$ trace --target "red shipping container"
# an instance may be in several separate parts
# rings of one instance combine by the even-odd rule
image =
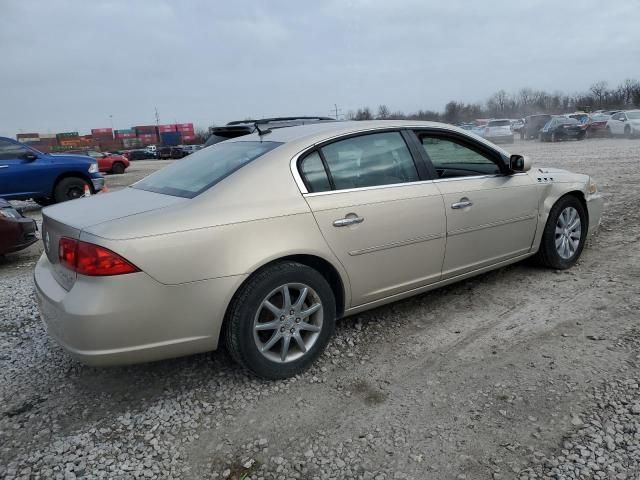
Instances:
[[[178,129],[183,128],[189,128],[193,129],[193,123],[184,123],[180,124],[176,124],[176,126]]]
[[[108,134],[112,135],[113,133],[112,129],[110,128],[98,128],[96,129],[92,129],[91,132],[93,134]]]

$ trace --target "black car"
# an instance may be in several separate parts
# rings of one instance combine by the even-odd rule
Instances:
[[[232,121],[223,126],[210,128],[210,135],[203,147],[207,147],[228,139],[250,134],[254,132],[258,129],[263,130],[267,130],[314,123],[332,122],[337,120],[329,117],[275,117],[253,120]]]
[[[130,161],[139,160],[153,159],[157,157],[153,153],[143,150],[134,150],[129,152],[127,156]]]
[[[541,114],[537,115],[526,116],[524,126],[520,130],[520,135],[521,139],[526,139],[526,140],[538,138],[540,130],[545,126],[549,120],[551,120],[552,116],[547,114]]]
[[[577,140],[581,140],[585,138],[586,131],[581,123],[576,118],[558,117],[554,117],[544,126],[540,132],[540,140],[553,142],[563,140],[567,140],[573,138]]]

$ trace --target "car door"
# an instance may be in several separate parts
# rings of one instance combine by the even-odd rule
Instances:
[[[43,179],[46,179],[47,162],[37,157],[34,152],[17,142],[11,141],[7,139],[0,139],[0,196],[10,198],[17,196],[24,197],[41,192],[44,183]]]
[[[446,215],[447,242],[442,272],[442,280],[522,255],[530,251],[537,226],[538,196],[536,185],[526,173],[509,174],[501,154],[492,148],[469,137],[458,134],[426,130],[415,132],[437,177],[434,183],[442,193]]]
[[[609,125],[611,133],[615,135],[620,135],[624,134],[624,113],[620,112],[613,115],[609,121]]]
[[[442,198],[438,189],[427,176],[424,163],[417,163],[410,150],[417,152],[417,145],[409,147],[401,131],[385,131],[357,135],[328,143],[308,153],[298,161],[300,173],[308,189],[304,196],[328,245],[347,271],[350,281],[352,294],[351,305],[357,306],[436,282],[440,279],[445,246],[445,219]]]

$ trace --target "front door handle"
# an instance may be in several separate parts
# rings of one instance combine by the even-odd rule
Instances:
[[[451,207],[453,209],[461,209],[472,206],[473,204],[468,198],[464,197],[465,198],[460,199],[460,201],[452,204]]]
[[[341,227],[353,225],[362,223],[365,219],[362,217],[360,217],[355,214],[349,214],[343,218],[335,220],[332,225],[336,227]]]

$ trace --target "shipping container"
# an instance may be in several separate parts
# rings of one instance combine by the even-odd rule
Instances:
[[[142,146],[142,142],[140,139],[136,138],[126,138],[122,140],[122,141],[124,148],[129,149],[134,148],[138,148]]]
[[[132,138],[136,138],[136,136],[135,132],[127,133],[122,133],[116,132],[115,134],[115,138],[118,139]]]
[[[175,132],[176,130],[176,125],[174,124],[168,124],[164,125],[159,125],[158,128],[159,132]]]
[[[23,137],[17,138],[18,141],[24,143],[28,143],[37,142],[40,140],[39,137],[35,136],[37,137]]]
[[[114,133],[119,134],[135,134],[135,129],[131,128],[129,129],[120,129],[114,130]]]
[[[78,137],[79,135],[77,131],[75,132],[67,132],[57,133],[56,136],[58,139],[73,138]]]
[[[112,128],[98,128],[96,129],[91,129],[91,133],[94,134],[101,134],[105,133],[112,134],[113,132]]]
[[[46,133],[48,134],[41,134],[38,136],[42,139],[54,139],[56,138],[56,134]]]
[[[31,139],[35,138],[37,139],[39,138],[39,134],[37,133],[20,133],[16,135],[16,139],[19,141],[23,141],[25,139]]]
[[[149,133],[153,134],[157,133],[157,127],[153,125],[149,126],[150,125],[146,126],[138,126],[134,127],[135,130],[138,135],[143,134],[149,134]]]
[[[67,146],[63,145],[57,145],[52,147],[51,146],[51,151],[54,152],[58,152],[70,150],[73,150],[77,148],[76,146],[70,146],[72,145]]]
[[[160,134],[161,145],[166,146],[175,146],[180,144],[182,137],[180,132],[164,132]]]
[[[176,126],[178,129],[187,128],[193,129],[193,123],[183,123],[181,124],[176,124]]]

